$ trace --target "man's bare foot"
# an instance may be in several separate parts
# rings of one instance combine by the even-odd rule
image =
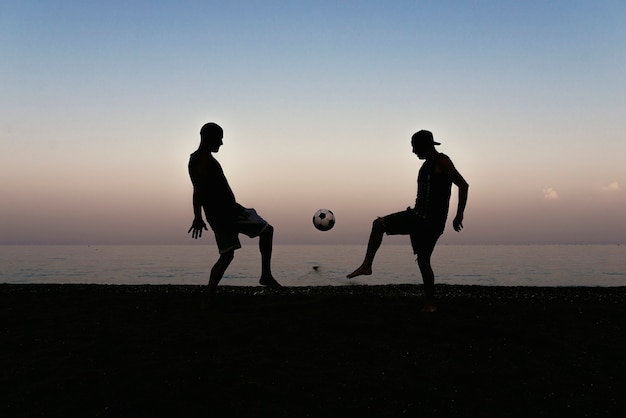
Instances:
[[[278,290],[283,289],[283,286],[278,283],[272,276],[267,276],[265,277],[261,277],[260,282],[258,282],[262,285],[274,290]]]
[[[421,312],[424,313],[433,313],[437,311],[437,310],[436,306],[431,303],[427,303],[422,307]]]
[[[371,267],[367,267],[362,265],[353,272],[352,273],[347,275],[346,277],[349,278],[353,278],[362,275],[371,275],[372,271]]]

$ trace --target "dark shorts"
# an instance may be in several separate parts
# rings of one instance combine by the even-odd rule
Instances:
[[[264,219],[260,217],[254,209],[248,208],[244,208],[236,220],[233,229],[225,230],[214,230],[215,237],[220,254],[222,254],[241,248],[241,244],[238,235],[242,233],[252,238],[258,236],[267,228],[268,224]]]
[[[419,218],[413,209],[408,208],[407,210],[388,215],[381,218],[384,226],[385,233],[388,235],[409,235],[414,253],[419,256],[431,256],[438,239],[442,234],[444,229],[445,223],[437,222],[431,222],[426,219]]]

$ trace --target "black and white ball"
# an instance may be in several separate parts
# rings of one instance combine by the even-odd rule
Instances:
[[[313,215],[313,223],[316,228],[321,231],[327,231],[333,228],[335,224],[335,217],[332,211],[327,209],[320,209]]]

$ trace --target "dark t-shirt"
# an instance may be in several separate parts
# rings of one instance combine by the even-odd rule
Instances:
[[[439,227],[443,231],[446,221],[448,213],[452,182],[450,178],[444,174],[435,172],[435,166],[438,159],[449,159],[449,157],[440,153],[433,161],[425,161],[419,171],[417,184],[418,186],[415,208],[418,217],[425,220],[434,227]]]
[[[232,226],[238,214],[241,213],[242,206],[238,204],[224,174],[221,166],[211,153],[201,153],[197,151],[190,155],[188,167],[190,177],[197,197],[204,210],[207,221],[213,230],[220,229],[226,229]]]

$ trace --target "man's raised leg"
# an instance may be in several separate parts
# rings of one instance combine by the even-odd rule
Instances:
[[[372,266],[376,253],[381,245],[385,231],[385,227],[382,218],[378,218],[373,221],[372,227],[364,260],[360,266],[353,272],[347,275],[347,278],[351,278],[363,275],[372,275]]]

